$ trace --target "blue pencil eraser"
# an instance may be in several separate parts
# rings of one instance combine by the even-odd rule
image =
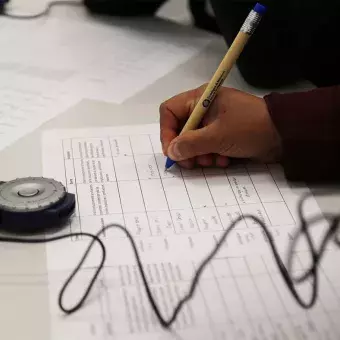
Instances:
[[[261,15],[265,14],[266,10],[267,10],[265,6],[264,6],[259,3],[257,3],[254,7],[254,9],[253,10],[259,14]]]

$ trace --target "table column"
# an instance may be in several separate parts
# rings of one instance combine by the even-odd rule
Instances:
[[[184,234],[199,233],[198,223],[190,200],[189,194],[182,176],[180,168],[175,165],[170,171],[165,172],[165,164],[166,158],[163,154],[161,144],[159,139],[159,135],[151,135],[149,136],[161,181],[167,202],[168,209],[170,212],[175,234]]]
[[[109,139],[107,138],[83,138],[79,139],[72,139],[71,143],[72,149],[72,158],[74,170],[74,176],[78,201],[79,226],[80,230],[92,233],[96,233],[105,225],[109,223],[118,223],[123,224],[121,203],[116,178],[115,170],[112,162]]]
[[[74,213],[69,223],[69,230],[64,229],[63,232],[67,233],[78,232],[80,231],[79,214],[79,208],[77,191],[74,164],[72,148],[72,139],[63,139],[62,144],[64,161],[65,173],[65,179],[64,184],[68,192],[74,194],[76,202],[76,208]],[[79,239],[78,236],[70,239],[75,240]]]

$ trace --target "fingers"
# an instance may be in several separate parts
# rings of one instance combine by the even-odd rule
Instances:
[[[206,154],[204,155],[203,155],[196,157],[196,163],[198,166],[205,167],[210,167],[212,166],[214,162],[214,158],[212,154]]]
[[[183,160],[216,152],[218,145],[217,133],[218,127],[218,122],[216,121],[200,129],[188,131],[172,140],[169,146],[168,151],[168,156],[173,160],[178,162]]]
[[[211,167],[226,168],[229,166],[230,162],[229,158],[227,156],[223,156],[218,154],[205,154],[207,155],[203,155],[177,162],[178,165],[182,168],[188,169],[192,169],[196,167],[208,168]]]
[[[191,159],[184,160],[177,163],[181,168],[188,169],[192,169],[194,168],[196,163],[195,162],[195,158],[191,158]]]
[[[214,162],[214,158],[212,154],[206,154],[208,155],[203,155],[193,158],[186,159],[178,162],[177,164],[181,167],[187,169],[192,169],[198,166],[199,167],[209,167],[213,166]]]
[[[217,167],[224,168],[228,167],[228,166],[230,162],[228,157],[220,155],[216,155],[215,164]]]
[[[167,156],[167,150],[171,141],[177,136],[184,125],[189,116],[193,110],[204,90],[206,85],[199,87],[199,88],[184,92],[173,97],[161,104],[160,109],[160,137],[162,145],[163,153]]]

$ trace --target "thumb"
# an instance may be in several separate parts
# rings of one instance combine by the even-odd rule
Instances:
[[[202,155],[216,152],[217,146],[217,126],[215,122],[211,124],[197,130],[188,131],[179,136],[172,140],[169,146],[168,151],[168,156],[174,161],[180,161]]]

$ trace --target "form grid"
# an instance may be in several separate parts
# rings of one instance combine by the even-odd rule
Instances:
[[[164,172],[164,161],[158,135],[143,134],[128,136],[108,136],[104,138],[72,138],[62,140],[67,190],[76,194],[78,209],[69,230],[98,231],[107,222],[118,222],[124,224],[136,239],[148,239],[154,246],[161,239],[166,254],[167,248],[180,251],[182,239],[191,241],[185,245],[194,250],[190,257],[172,261],[150,257],[145,263],[145,270],[153,293],[164,314],[169,315],[176,302],[187,289],[195,269],[200,263],[196,253],[201,258],[233,220],[242,214],[255,214],[268,225],[274,236],[286,239],[295,225],[296,213],[291,204],[287,204],[287,193],[274,168],[269,166],[241,164],[226,170],[218,169],[196,169],[191,171],[175,168],[170,172]],[[336,293],[340,286],[340,276],[333,272],[329,259],[322,268],[325,293],[320,295],[321,300],[312,311],[305,311],[297,305],[286,288],[270,253],[266,251],[268,246],[259,226],[248,221],[239,223],[237,231],[217,258],[213,260],[204,273],[195,297],[184,309],[175,325],[180,334],[191,335],[196,339],[238,339],[242,340],[283,339],[340,339],[340,329],[335,319],[340,316],[340,296]],[[110,339],[120,335],[135,334],[137,339],[143,333],[150,335],[161,331],[147,301],[136,266],[132,264],[119,265],[108,262],[96,287],[101,297],[97,302],[98,321],[93,315],[91,332],[103,339]],[[302,247],[299,251],[299,270],[308,266],[306,252]],[[104,238],[120,240],[122,234],[112,233]],[[124,306],[124,310],[115,311],[115,305]],[[79,238],[73,240],[72,245],[81,243]],[[307,283],[303,290],[310,288]]]
[[[131,142],[131,136],[109,137],[83,140],[79,139],[64,140],[62,144],[70,149],[70,159],[65,149],[65,180],[68,190],[77,194],[78,190],[90,190],[88,197],[92,197],[92,202],[78,202],[77,217],[79,221],[73,230],[82,230],[82,225],[88,217],[88,205],[92,204],[93,217],[110,217],[111,222],[117,220],[125,225],[137,236],[158,236],[165,233],[187,233],[205,231],[216,232],[224,230],[234,219],[243,214],[254,213],[271,228],[282,224],[286,226],[295,225],[293,213],[286,204],[269,169],[265,169],[267,185],[269,180],[271,187],[275,188],[276,196],[271,193],[268,197],[261,178],[256,183],[256,173],[252,174],[252,170],[243,165],[227,170],[212,169],[191,171],[179,169],[168,173],[164,172],[162,155],[153,135],[132,136],[135,141]],[[107,205],[112,206],[112,202],[106,202],[108,189],[114,190],[117,199],[113,211],[108,211]],[[238,226],[238,229],[250,229],[258,227],[253,222],[247,221]],[[160,230],[160,224],[165,222],[168,226],[165,230]],[[190,230],[182,230],[184,224],[193,226]],[[121,168],[125,170],[127,165],[130,169],[124,174],[120,173]],[[280,208],[281,216],[277,216],[277,207]],[[153,228],[155,224],[154,215],[159,227]],[[173,192],[173,187],[177,192],[177,196]],[[158,215],[162,216],[161,223]]]

